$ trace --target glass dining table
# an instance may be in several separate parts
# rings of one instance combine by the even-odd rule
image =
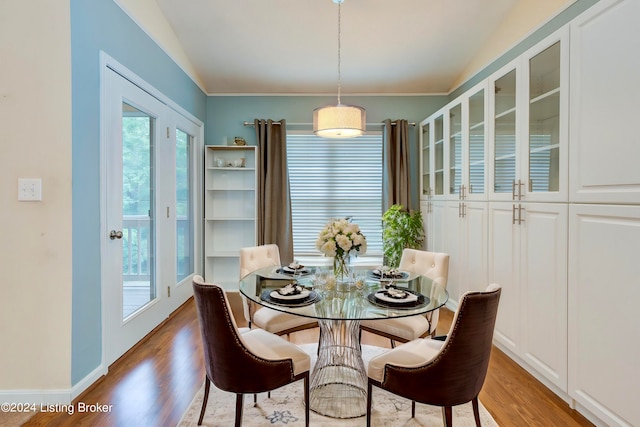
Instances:
[[[361,267],[353,269],[349,280],[337,282],[329,269],[307,267],[300,271],[290,271],[285,267],[268,267],[254,271],[241,279],[239,289],[241,294],[256,304],[295,315],[318,319],[320,330],[317,359],[310,376],[310,410],[325,416],[342,419],[359,417],[366,414],[367,378],[360,341],[360,321],[424,315],[443,306],[448,299],[448,293],[441,285],[424,276],[406,272],[394,272],[394,277],[387,277],[379,271]]]

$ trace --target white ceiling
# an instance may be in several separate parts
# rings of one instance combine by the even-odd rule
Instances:
[[[208,94],[336,94],[338,82],[338,5],[328,0],[156,0],[192,64]],[[347,94],[405,94],[448,93],[463,74],[476,54],[494,37],[497,28],[503,27],[518,4],[529,0],[346,0],[342,5],[342,37],[341,57],[342,93]],[[519,40],[511,40],[508,45],[512,46]]]

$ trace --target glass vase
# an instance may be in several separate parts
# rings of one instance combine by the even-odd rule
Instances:
[[[336,255],[333,260],[333,270],[335,278],[337,283],[348,283],[350,279],[351,275],[350,256],[349,254],[343,254],[342,256]]]

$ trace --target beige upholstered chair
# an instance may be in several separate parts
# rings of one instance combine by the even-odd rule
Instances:
[[[254,325],[269,332],[279,335],[286,335],[293,332],[306,329],[313,328],[318,326],[317,320],[311,318],[285,313],[265,307],[260,307],[248,300],[242,295],[243,306],[245,316],[250,328]],[[276,267],[281,265],[279,250],[278,246],[273,244],[242,248],[240,251],[240,277],[241,279],[250,273],[259,269],[272,266]],[[313,306],[308,306],[303,310],[310,310],[310,315],[313,315]]]
[[[242,423],[243,395],[247,393],[256,393],[273,390],[293,382],[304,379],[305,425],[309,426],[309,382],[310,356],[295,345],[280,337],[260,329],[240,333],[237,326],[224,290],[218,285],[204,283],[202,276],[195,276],[193,280],[194,296],[203,344],[205,366],[206,372],[204,397],[198,425],[201,425],[207,403],[211,382],[221,390],[236,393],[236,409],[235,426],[239,427]]]
[[[396,342],[407,342],[415,339],[434,335],[437,327],[439,316],[439,309],[425,315],[375,320],[365,320],[361,322],[361,329],[390,339],[393,348]],[[422,275],[430,278],[440,286],[446,288],[449,268],[449,255],[444,253],[431,252],[413,249],[404,249],[400,262],[399,269],[405,271]]]
[[[448,335],[445,341],[429,339],[418,339],[401,345],[372,359],[368,365],[367,427],[371,422],[372,400],[372,385],[381,388],[408,399],[412,399],[412,417],[415,417],[415,402],[443,407],[443,421],[447,427],[452,426],[452,407],[472,401],[476,425],[480,426],[478,395],[483,385],[488,368],[501,289],[499,285],[492,284],[483,292],[467,292],[462,296]]]

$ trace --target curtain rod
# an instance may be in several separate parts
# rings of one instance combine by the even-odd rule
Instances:
[[[311,126],[314,124],[312,123],[295,123],[289,122],[288,125],[293,126]],[[381,126],[385,123],[366,123],[366,126]],[[245,126],[254,126],[254,122],[244,121],[243,124]],[[407,124],[410,126],[415,126],[416,124],[415,122],[411,122]],[[279,125],[282,123],[278,121],[274,121],[273,124],[275,125]],[[391,124],[396,126],[396,122],[392,122]]]

